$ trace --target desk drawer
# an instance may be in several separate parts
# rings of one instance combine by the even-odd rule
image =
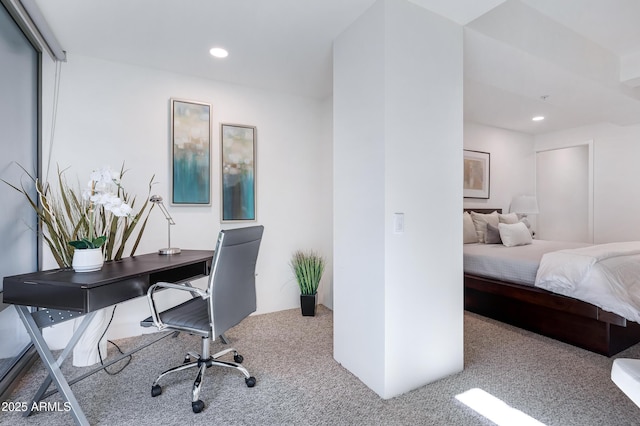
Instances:
[[[68,286],[64,287],[38,283],[22,282],[7,286],[5,281],[4,302],[13,304],[28,306],[44,307],[54,309],[78,311],[84,313],[93,311],[131,299],[145,295],[150,285],[147,277],[133,278],[103,286],[89,289],[81,286],[75,287]]]

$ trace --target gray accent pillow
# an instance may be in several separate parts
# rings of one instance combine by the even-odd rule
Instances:
[[[500,236],[500,232],[498,226],[495,226],[491,224],[487,224],[487,230],[485,234],[485,243],[488,244],[502,244],[502,241]]]

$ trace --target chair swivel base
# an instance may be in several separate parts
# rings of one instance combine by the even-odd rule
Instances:
[[[204,409],[205,405],[203,401],[199,399],[202,382],[206,369],[212,366],[218,366],[236,369],[244,374],[247,387],[254,387],[256,383],[255,377],[251,376],[245,368],[239,363],[243,362],[243,357],[232,348],[229,348],[205,359],[197,354],[187,354],[182,365],[170,369],[159,375],[152,385],[151,396],[155,397],[162,394],[162,388],[158,383],[161,378],[170,373],[192,368],[198,367],[199,371],[193,385],[192,400],[192,409],[194,413],[199,413]],[[233,352],[234,362],[219,361],[217,358],[230,352]],[[196,357],[196,360],[190,361],[190,355]]]

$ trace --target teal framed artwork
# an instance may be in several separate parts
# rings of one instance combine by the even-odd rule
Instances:
[[[255,126],[251,126],[232,124],[221,124],[221,222],[237,222],[256,221],[256,135],[257,131]]]
[[[172,98],[170,101],[171,105],[171,133],[172,180],[171,205],[211,205],[211,104]]]

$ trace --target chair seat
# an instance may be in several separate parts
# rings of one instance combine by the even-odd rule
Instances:
[[[209,320],[208,307],[208,302],[200,297],[196,297],[160,313],[159,314],[161,321],[172,328],[178,328],[207,337],[211,337],[210,332],[211,328]],[[149,317],[139,323],[144,327],[154,326],[153,319]]]

